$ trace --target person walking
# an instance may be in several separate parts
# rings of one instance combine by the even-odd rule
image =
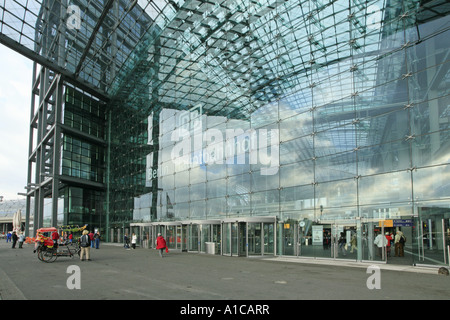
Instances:
[[[132,249],[136,249],[136,247],[137,237],[135,233],[132,233],[131,241],[132,247]]]
[[[95,233],[91,232],[87,235],[89,235],[91,247],[94,248],[94,234]]]
[[[125,234],[124,237],[124,248],[127,250],[129,250],[129,239],[127,234]]]
[[[383,256],[382,253],[383,248],[385,248],[386,244],[386,237],[380,233],[378,233],[374,241],[374,243],[377,247],[377,256],[381,257]]]
[[[352,235],[350,243],[351,245],[351,251],[349,252],[353,253],[356,249],[357,251],[357,236],[356,232]]]
[[[161,233],[158,233],[158,236],[156,240],[156,249],[159,250],[159,254],[162,259],[163,256],[163,252],[165,248],[167,253],[168,251],[165,239],[162,237]]]
[[[343,252],[342,253],[345,257],[347,254],[345,244],[346,246],[346,240],[345,233],[343,232],[341,232],[338,241],[339,249],[339,253]]]
[[[13,231],[12,236],[12,247],[14,250],[18,239],[17,235],[15,231]]]
[[[19,236],[18,243],[19,241],[19,248],[23,248],[23,244],[25,240],[25,235],[21,232]]]
[[[98,249],[99,249],[100,237],[100,235],[98,231],[97,231],[95,235],[94,234],[95,248]]]
[[[395,251],[395,257],[403,257],[404,255],[404,244],[406,241],[406,239],[402,231],[397,231],[394,239]]]
[[[91,241],[89,236],[89,232],[88,230],[84,230],[81,237],[80,238],[80,248],[81,246],[80,259],[81,261],[85,261],[84,257],[86,256],[86,260],[88,261],[92,260],[90,258],[90,247]]]
[[[392,239],[390,234],[388,233],[390,232],[386,232],[385,235],[387,241],[386,244],[386,257],[390,257],[391,255],[391,241]]]

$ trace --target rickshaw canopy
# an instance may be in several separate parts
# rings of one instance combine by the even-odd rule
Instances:
[[[36,231],[40,233],[51,232],[57,232],[58,230],[57,228],[53,227],[49,227],[45,228],[41,228]]]

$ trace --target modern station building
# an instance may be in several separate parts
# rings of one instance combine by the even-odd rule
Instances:
[[[34,224],[28,233],[34,233],[37,227],[87,223],[90,229],[98,229],[105,241],[122,242],[124,234],[136,233],[142,247],[151,248],[158,233],[164,234],[171,250],[238,256],[286,256],[423,265],[449,266],[450,258],[450,4],[445,0],[130,0],[9,0],[0,2],[0,43],[35,61],[30,118],[27,222],[33,208]],[[407,237],[403,257],[395,257],[394,243],[386,242],[380,251],[374,243],[377,236],[400,231]]]

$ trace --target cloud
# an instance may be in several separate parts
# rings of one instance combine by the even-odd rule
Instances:
[[[5,200],[19,198],[17,192],[24,192],[23,188],[26,183],[27,171],[28,145],[30,113],[31,93],[32,63],[30,60],[11,50],[1,45],[0,46],[0,157],[0,195],[4,196]]]

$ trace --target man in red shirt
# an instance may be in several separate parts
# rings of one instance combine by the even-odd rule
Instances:
[[[54,231],[56,232],[53,232],[51,237],[53,241],[55,247],[58,247],[58,241],[60,237],[58,233],[59,232]]]
[[[94,233],[91,231],[88,235],[90,239],[90,243],[92,248],[94,248]]]

